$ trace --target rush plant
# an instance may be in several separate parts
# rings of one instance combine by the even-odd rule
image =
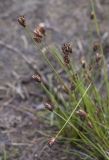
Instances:
[[[90,18],[92,22],[95,26],[95,29],[99,38],[99,42],[93,42],[92,52],[95,54],[92,61],[88,60],[84,57],[81,57],[80,62],[81,66],[78,72],[75,67],[71,58],[72,56],[72,45],[69,43],[64,43],[61,48],[61,53],[56,47],[50,48],[46,45],[45,49],[43,51],[43,44],[45,47],[46,41],[46,28],[43,23],[39,24],[35,29],[33,33],[29,31],[27,23],[24,16],[20,16],[18,19],[19,24],[22,26],[31,37],[36,47],[38,47],[42,55],[54,74],[56,78],[57,84],[57,88],[47,84],[42,75],[38,74],[34,74],[33,77],[34,80],[39,83],[39,84],[48,95],[48,101],[44,102],[45,107],[47,113],[50,112],[50,114],[45,117],[51,121],[53,125],[57,127],[57,131],[48,142],[50,148],[56,141],[60,140],[69,141],[69,143],[73,144],[81,151],[86,155],[86,159],[103,160],[109,160],[109,81],[107,71],[107,65],[103,51],[103,47],[101,41],[100,31],[98,22],[97,17],[95,11],[95,3],[91,0],[90,0],[92,12],[91,13]],[[49,58],[49,53],[52,57],[59,65],[62,69],[65,76],[66,74],[66,79],[60,74],[58,70],[57,71]],[[101,70],[103,70],[103,75],[101,88],[104,87],[105,93],[99,88],[96,86],[97,76],[101,74]]]

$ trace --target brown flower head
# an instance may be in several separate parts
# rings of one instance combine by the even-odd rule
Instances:
[[[73,53],[72,52],[72,48],[70,43],[64,43],[62,47],[62,51],[64,55],[64,58],[63,56],[65,64],[68,65],[70,62],[69,54]]]
[[[70,43],[64,43],[62,47],[62,51],[64,54],[65,55],[70,55],[68,54],[72,53],[72,48]]]
[[[26,27],[26,21],[24,16],[19,16],[18,21],[21,26]]]

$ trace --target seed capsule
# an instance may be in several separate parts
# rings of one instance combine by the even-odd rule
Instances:
[[[41,84],[41,76],[38,74],[34,75],[32,77],[36,82],[40,82]]]

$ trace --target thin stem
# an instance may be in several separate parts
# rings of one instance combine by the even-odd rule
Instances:
[[[44,52],[43,54],[43,51],[42,51],[34,40],[30,31],[28,27],[25,28],[25,29],[28,34],[31,38],[36,48],[37,45],[37,47],[42,54],[44,58],[54,72],[57,77],[59,80],[63,85],[65,89],[69,92],[70,92],[69,88],[66,86],[64,82],[55,69]],[[47,49],[47,48],[46,47],[46,49]]]
[[[68,116],[63,112],[63,111],[61,107],[60,108],[56,100],[55,99],[54,95],[50,92],[49,91],[43,83],[41,83],[41,85],[43,89],[50,97],[54,104],[55,102],[56,106],[57,104],[62,114],[66,117]]]
[[[52,65],[49,60],[45,54],[44,52],[43,54],[44,58],[50,66],[56,75],[59,80],[63,85],[65,89],[69,92],[69,90],[67,86],[66,86],[64,82],[59,75]]]
[[[69,124],[78,134],[86,144],[88,143],[94,147],[97,151],[104,156],[103,153],[104,154],[105,153],[103,149],[104,148],[101,148],[99,149],[92,141],[91,143],[91,140],[86,137],[83,133],[80,133],[80,132],[73,124],[68,121]],[[66,122],[67,120],[62,116],[56,112],[54,110],[54,113]],[[108,156],[105,154],[106,158],[108,159],[106,160],[109,160]],[[101,149],[102,149],[103,154],[102,154],[100,150]],[[90,86],[86,89],[88,90],[88,89]],[[57,137],[58,136],[54,137],[57,138]],[[86,92],[86,91],[85,90],[85,92]],[[85,94],[85,93],[84,92],[84,94]],[[58,133],[58,135],[59,135],[59,134]]]
[[[94,5],[94,1],[92,0],[90,0],[91,5],[93,13],[94,13],[94,21],[96,28],[97,33],[100,40],[100,48],[103,59],[104,67],[104,77],[106,85],[108,96],[108,101],[109,99],[109,89],[108,76],[108,72],[105,58],[103,49],[101,41],[100,28],[98,22],[98,20],[96,14]]]
[[[76,110],[80,104],[84,96],[85,96],[91,85],[90,83],[87,89],[86,89],[83,95],[78,102],[76,106],[73,110],[69,117],[63,126],[60,130],[55,137],[55,140],[63,130],[69,121]]]

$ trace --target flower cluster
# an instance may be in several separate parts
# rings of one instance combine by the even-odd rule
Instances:
[[[26,27],[26,21],[24,16],[19,16],[18,21],[19,23],[22,27]]]

